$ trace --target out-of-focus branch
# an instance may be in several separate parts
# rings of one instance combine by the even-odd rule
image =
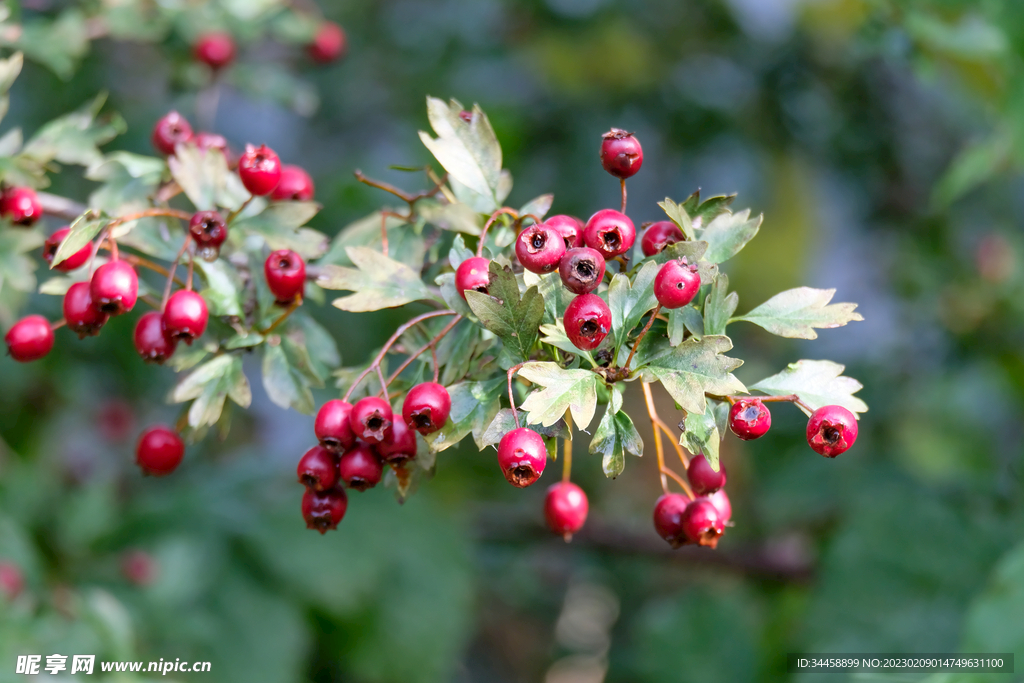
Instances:
[[[38,200],[45,214],[67,220],[72,221],[82,215],[88,209],[85,205],[70,199],[56,195],[44,192],[38,192],[37,195]]]

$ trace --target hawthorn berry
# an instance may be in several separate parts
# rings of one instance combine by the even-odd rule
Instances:
[[[578,247],[567,250],[559,263],[559,272],[562,283],[567,289],[576,294],[585,294],[591,292],[599,286],[603,280],[606,269],[605,260],[598,250],[587,247]]]
[[[228,237],[228,228],[224,219],[218,211],[199,211],[191,217],[189,224],[189,231],[199,248],[201,256],[210,260],[207,255],[211,254],[215,259],[221,245]]]
[[[247,145],[245,153],[240,157],[238,167],[239,176],[245,188],[252,194],[256,196],[262,196],[270,194],[278,185],[282,174],[280,159],[274,151],[264,144],[257,148],[252,145]]]
[[[688,265],[685,258],[670,260],[662,265],[655,278],[654,287],[654,293],[661,306],[668,309],[678,309],[690,303],[698,292],[701,284],[700,276],[696,265]]]
[[[383,442],[392,428],[393,416],[391,407],[385,400],[375,397],[366,397],[357,402],[352,409],[349,418],[352,431],[356,437],[370,443],[375,444]]]
[[[715,548],[724,530],[725,522],[716,506],[709,500],[705,498],[697,498],[689,503],[681,516],[681,524],[684,535],[688,541],[703,546]]]
[[[818,409],[813,412],[809,420],[806,431],[808,443],[814,451],[826,457],[833,458],[844,452],[854,445],[858,434],[858,425],[856,416],[846,408],[836,405],[829,405]]]
[[[162,313],[155,311],[143,314],[139,319],[134,330],[134,345],[140,356],[147,362],[162,364],[173,355],[178,341],[166,332],[164,327]]]
[[[312,41],[307,47],[308,53],[313,61],[322,64],[330,63],[344,56],[346,51],[347,41],[345,33],[341,26],[333,22],[325,21],[319,27]]]
[[[540,274],[551,272],[558,267],[560,261],[566,250],[564,240],[558,232],[548,227],[542,223],[529,226],[521,231],[515,243],[516,256],[525,269]]]
[[[10,187],[5,189],[0,197],[0,215],[10,220],[13,224],[26,227],[34,224],[42,217],[43,211],[36,192],[30,187]]]
[[[640,170],[643,160],[642,147],[633,134],[617,128],[613,128],[603,135],[600,153],[600,159],[605,170],[617,178],[626,179],[634,175]]]
[[[545,219],[544,224],[553,229],[561,235],[565,244],[566,251],[567,250],[584,246],[583,236],[584,228],[584,224],[582,220],[576,217],[565,215],[556,215]]]
[[[355,436],[351,428],[349,418],[353,405],[340,399],[333,399],[326,402],[318,411],[314,425],[314,431],[321,445],[334,452],[339,452],[352,447],[355,442]]]
[[[702,453],[692,457],[687,468],[687,477],[696,495],[704,495],[712,493],[722,488],[726,482],[726,472],[724,466],[720,464],[717,473]]]
[[[545,499],[544,507],[545,519],[550,530],[554,533],[563,536],[566,541],[570,541],[572,535],[580,530],[585,522],[589,506],[587,497],[584,491],[574,483],[566,481],[557,483],[549,487]]]
[[[645,257],[653,256],[660,252],[670,245],[679,242],[685,241],[685,237],[680,228],[672,221],[658,221],[648,226],[644,232],[641,241],[642,251]]]
[[[199,149],[204,151],[214,149],[218,150],[226,156],[229,154],[229,147],[225,137],[218,134],[207,132],[199,132],[195,134],[194,141],[196,145]]]
[[[472,257],[462,262],[456,270],[455,283],[457,292],[465,299],[465,290],[471,290],[487,294],[489,285],[489,260],[482,257]]]
[[[281,165],[281,173],[279,182],[270,195],[274,201],[309,201],[313,199],[315,190],[314,182],[308,173],[298,165]]]
[[[394,422],[384,441],[375,446],[375,450],[385,463],[393,465],[400,465],[414,458],[417,453],[417,443],[414,430],[409,427],[403,419]]]
[[[68,272],[78,269],[88,261],[93,252],[91,243],[84,246],[79,250],[54,266],[53,260],[61,244],[70,232],[70,226],[65,226],[54,232],[44,243],[42,256],[46,263],[56,270],[63,272]]]
[[[29,315],[15,323],[8,331],[5,336],[5,340],[9,353],[13,359],[19,362],[29,362],[43,358],[52,350],[54,343],[54,334],[49,322],[42,315]]]
[[[176,111],[171,111],[155,123],[151,136],[151,143],[156,150],[166,156],[174,155],[177,145],[189,142],[193,137],[193,131],[188,121]]]
[[[297,469],[298,482],[315,491],[323,491],[334,488],[338,481],[339,476],[336,456],[326,448],[318,445],[309,449],[298,462]]]
[[[381,480],[383,469],[380,458],[368,444],[357,444],[355,447],[342,454],[338,462],[339,474],[341,480],[350,488],[361,491],[374,487]]]
[[[753,440],[761,437],[768,431],[771,425],[771,413],[759,397],[738,399],[732,406],[729,413],[729,428],[739,438],[745,440]]]
[[[318,492],[308,488],[304,492],[301,505],[302,514],[308,529],[318,530],[323,535],[326,531],[335,529],[342,520],[347,509],[347,496],[343,488],[336,487],[328,491]]]
[[[264,270],[268,287],[275,297],[278,304],[284,306],[290,305],[298,297],[302,297],[304,293],[306,274],[304,261],[300,255],[293,251],[285,249],[276,251],[270,254],[265,263]]]
[[[178,467],[182,460],[184,453],[184,443],[178,434],[169,427],[159,425],[148,428],[142,433],[136,448],[136,462],[145,475],[156,476],[163,476],[171,473]]]
[[[13,562],[5,561],[0,561],[0,591],[7,601],[13,601],[18,597],[24,588],[24,580],[22,572]]]
[[[75,282],[68,290],[63,299],[63,314],[68,328],[82,338],[96,335],[108,319],[108,315],[94,308],[90,292],[90,285],[86,282]]]
[[[682,517],[690,501],[685,495],[673,493],[668,493],[659,497],[654,508],[653,518],[654,526],[658,534],[674,548],[678,548],[686,544],[688,540],[683,530]]]
[[[731,504],[724,488],[705,497],[716,507],[723,524],[727,523],[731,518],[732,511]]]
[[[433,382],[426,382],[414,386],[409,392],[403,405],[402,413],[405,424],[425,435],[438,431],[443,427],[448,418],[451,408],[451,399],[447,390],[440,384]]]
[[[498,448],[498,463],[507,481],[516,487],[523,488],[533,484],[543,473],[548,458],[545,443],[540,435],[526,428],[518,428],[509,432],[500,440]]]
[[[211,32],[200,36],[193,47],[194,58],[216,71],[228,65],[234,60],[236,51],[235,41],[230,34],[223,32]]]
[[[589,293],[576,296],[566,309],[563,319],[565,329],[568,337],[576,347],[585,350],[591,350],[597,348],[605,338],[611,329],[611,313],[603,299],[595,294]]]
[[[606,260],[611,259],[624,253],[633,247],[635,240],[635,228],[633,223],[624,213],[611,209],[604,209],[595,213],[588,221],[585,227],[583,236],[585,244],[601,253]]]
[[[120,562],[122,575],[131,583],[137,586],[149,586],[156,580],[159,568],[153,557],[147,552],[140,550],[131,550],[123,555]]]
[[[90,283],[90,292],[95,306],[101,311],[110,315],[119,315],[130,311],[136,303],[138,292],[138,280],[136,272],[127,262],[118,260],[108,262],[100,266],[93,274]]]
[[[163,326],[168,335],[191,346],[194,339],[202,335],[207,327],[208,319],[208,311],[206,303],[202,296],[192,290],[179,290],[169,297],[163,312]]]

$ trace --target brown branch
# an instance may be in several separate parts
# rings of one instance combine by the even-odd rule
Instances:
[[[415,359],[429,349],[433,352],[435,368],[435,383],[437,380],[436,344],[440,342],[462,318],[461,314],[456,316],[437,336],[418,350],[410,354],[403,362],[392,374],[386,382],[389,386]]]
[[[518,215],[515,210],[508,207],[501,207],[493,213],[485,224],[480,234],[479,239],[476,256],[482,257],[483,248],[488,230],[500,215],[505,214],[512,216],[513,219],[518,220]]]
[[[37,192],[37,197],[44,213],[48,215],[70,221],[73,221],[87,211],[88,206],[67,198],[45,192]]]
[[[648,322],[641,332],[633,346],[628,357],[623,367],[623,371],[628,375],[631,362],[640,344],[650,329],[661,310],[661,304],[659,303],[654,310]]]
[[[517,429],[521,427],[517,410],[515,404],[512,386],[512,376],[526,363],[521,363],[509,368],[507,372],[507,383],[510,406]]]
[[[443,179],[436,184],[434,188],[413,193],[409,193],[395,186],[385,182],[372,179],[366,176],[361,170],[357,169],[354,173],[355,178],[360,182],[392,194],[408,204],[411,211],[416,203],[422,199],[434,196],[440,191],[443,184]]]

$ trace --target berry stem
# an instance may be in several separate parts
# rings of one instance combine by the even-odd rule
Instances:
[[[508,207],[502,207],[492,213],[481,232],[479,239],[476,256],[482,258],[486,236],[489,229],[496,219],[503,214],[510,215],[514,220],[518,219],[518,215],[516,211]]]
[[[631,362],[640,344],[645,336],[651,328],[654,322],[661,310],[661,304],[658,304],[653,311],[646,325],[641,332],[634,344],[623,368],[625,374],[629,372]]]
[[[149,217],[171,217],[186,221],[191,219],[192,214],[184,211],[168,208],[153,208],[126,215],[115,219],[108,225],[108,229],[129,222]]]
[[[572,440],[571,436],[572,426],[572,420],[571,411],[567,410],[565,418],[570,437],[563,440],[563,471],[562,482],[569,482],[571,477],[572,461]]]
[[[264,330],[257,330],[260,334],[265,336],[271,333],[287,320],[288,317],[302,304],[302,300],[301,296],[296,296],[286,310],[268,327]]]
[[[626,178],[620,179],[621,193],[621,208],[620,212],[625,214],[626,210],[627,202],[627,197]]]
[[[194,258],[194,252],[190,251],[189,253],[189,257],[187,273],[186,289],[190,292],[193,288]]]
[[[409,216],[404,216],[396,212],[385,210],[381,210],[381,230],[382,252],[385,256],[389,256],[389,245],[387,233],[387,217],[395,217],[407,223],[411,221],[412,217],[412,211],[411,208]]]
[[[517,429],[521,427],[515,403],[512,387],[512,376],[526,363],[520,363],[510,368],[507,372],[507,381],[509,400],[515,423]]]
[[[443,178],[435,180],[435,187],[415,193],[409,193],[388,183],[372,179],[364,175],[361,170],[357,169],[354,173],[354,175],[358,181],[394,195],[408,204],[411,212],[418,201],[422,199],[434,196],[441,190],[444,182]]]
[[[225,225],[230,225],[249,205],[254,199],[256,195],[250,195],[237,209],[228,214],[225,220]]]
[[[695,496],[688,483],[672,470],[666,466],[661,438],[661,429],[671,436],[670,432],[658,415],[654,406],[650,385],[646,383],[641,383],[647,409],[651,420],[662,487],[665,494],[669,493],[666,476],[670,476],[684,491],[692,501]]]
[[[66,325],[66,321],[63,317],[57,321],[51,323],[50,326],[51,330],[56,330]]]
[[[166,277],[170,277],[170,272],[162,266],[145,258],[130,254],[126,254],[122,259],[134,266],[144,268],[153,271]],[[184,286],[184,282],[176,278],[174,279],[179,285]]]
[[[392,374],[387,381],[389,385],[418,357],[427,350],[429,349],[434,353],[435,371],[435,383],[437,380],[438,370],[435,350],[436,344],[440,342],[462,318],[461,314],[457,316],[429,342],[418,350],[409,355],[397,369]]]
[[[175,258],[168,269],[166,282],[162,300],[163,304],[161,308],[166,305],[168,299],[169,299],[173,282],[177,281],[182,287],[184,284],[174,276],[179,263],[191,241],[191,234],[186,234],[183,244]]]
[[[753,397],[758,399],[762,402],[791,402],[802,408],[808,412],[813,412],[812,408],[800,399],[799,395],[793,394],[788,395],[773,395],[759,396]],[[708,394],[708,397],[718,400],[728,401],[731,405],[741,398],[748,398],[750,397],[727,396],[720,396]]]
[[[677,439],[670,429],[659,417],[657,420],[658,427],[663,431],[677,453],[684,468],[688,468],[689,464],[689,458],[687,458]]]
[[[381,385],[381,391],[384,395],[387,402],[390,403],[390,398],[387,393],[387,389],[388,385],[386,378],[385,378],[380,364],[377,364],[376,369],[376,373],[378,378]]]
[[[438,359],[435,345],[430,345],[430,348],[434,372],[433,377],[433,382],[438,384],[439,378],[439,370]]]

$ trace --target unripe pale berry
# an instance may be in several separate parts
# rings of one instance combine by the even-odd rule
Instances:
[[[449,393],[442,385],[432,382],[426,382],[414,386],[409,392],[404,402],[402,412],[405,423],[411,428],[425,435],[438,431],[443,427],[448,418],[451,407],[451,399]]]
[[[653,513],[654,526],[658,534],[674,548],[678,548],[686,544],[688,540],[683,530],[682,517],[690,501],[687,497],[681,494],[671,493],[662,495],[657,501]]]
[[[347,496],[343,488],[337,487],[328,491],[318,492],[307,488],[303,495],[301,506],[302,514],[308,529],[318,530],[323,535],[326,531],[335,529],[342,520],[347,509]]]
[[[134,345],[140,356],[147,362],[162,364],[173,355],[178,341],[168,334],[164,327],[162,313],[155,311],[145,313],[139,318],[134,331]]]
[[[515,486],[521,488],[531,485],[541,476],[547,461],[547,451],[542,436],[526,428],[517,428],[507,433],[501,440],[498,447],[498,463],[506,479]]]
[[[585,294],[591,292],[599,286],[603,280],[606,269],[605,260],[598,250],[587,247],[580,247],[567,250],[559,263],[559,273],[563,284],[567,289],[576,294]]]
[[[738,437],[744,440],[751,440],[759,438],[767,432],[771,425],[771,413],[759,398],[744,398],[736,401],[729,410],[729,422],[730,430]]]
[[[380,481],[383,471],[381,460],[372,448],[367,444],[357,444],[355,447],[341,455],[338,463],[340,479],[350,488],[361,491],[374,487]]]
[[[5,340],[9,353],[13,359],[19,362],[29,362],[43,358],[52,350],[54,343],[54,334],[49,322],[42,315],[29,315],[15,323],[5,335]]]
[[[549,487],[545,499],[544,507],[545,519],[550,530],[554,533],[563,536],[566,541],[570,541],[572,535],[580,530],[585,522],[589,507],[587,496],[581,488],[572,482],[560,482]]]
[[[672,221],[658,221],[648,226],[642,235],[641,247],[645,257],[653,256],[665,249],[669,245],[685,241],[685,237],[680,228]]]
[[[567,250],[584,246],[583,236],[584,228],[584,224],[582,220],[576,217],[565,215],[556,215],[548,218],[544,221],[545,225],[559,233],[562,237]]]
[[[726,484],[726,472],[724,466],[719,462],[719,471],[714,471],[704,455],[699,454],[692,457],[687,468],[687,477],[696,495],[707,495],[720,489]]]
[[[333,22],[325,21],[320,26],[311,43],[307,46],[307,50],[312,60],[318,63],[325,64],[332,62],[345,56],[347,45],[346,36],[341,26]]]
[[[349,403],[336,398],[328,401],[320,408],[315,419],[314,430],[321,445],[336,453],[351,448],[355,442],[355,436],[351,428],[349,419],[353,406]]]
[[[315,191],[314,182],[308,173],[300,166],[284,164],[281,168],[280,181],[271,194],[271,198],[276,201],[309,201],[313,199]]]
[[[532,272],[540,274],[551,272],[557,267],[566,250],[563,238],[558,232],[541,223],[527,227],[522,230],[516,240],[515,249],[517,257],[524,268]]]
[[[391,430],[393,422],[393,415],[391,407],[385,400],[375,397],[366,397],[357,402],[350,413],[350,424],[353,432],[356,437],[372,444],[382,443]]]
[[[208,322],[208,311],[206,303],[202,296],[192,290],[179,290],[169,298],[163,312],[163,324],[167,333],[174,338],[187,344],[191,345],[192,341],[204,333]]]
[[[286,306],[290,304],[298,297],[303,297],[306,277],[305,262],[297,252],[285,249],[276,251],[270,254],[265,262],[264,271],[268,287],[275,297],[276,301],[279,305]]]
[[[606,303],[597,295],[589,293],[580,295],[574,298],[567,308],[563,318],[564,326],[568,337],[576,347],[585,350],[591,350],[597,348],[605,338],[611,329],[611,313]]]
[[[77,334],[81,338],[97,335],[109,317],[101,312],[94,306],[90,293],[90,286],[88,282],[76,282],[69,288],[64,297],[62,306],[64,318],[69,329]]]
[[[174,155],[176,146],[190,141],[193,136],[193,131],[188,121],[176,111],[171,111],[155,123],[151,137],[151,141],[154,148],[165,156]]]
[[[624,213],[611,209],[604,209],[595,213],[587,222],[584,232],[584,241],[587,246],[596,250],[607,260],[625,253],[633,247],[635,240],[635,228],[633,223]]]
[[[715,505],[709,500],[705,498],[697,498],[688,504],[682,514],[681,521],[683,531],[688,541],[702,546],[715,548],[724,530],[725,522]]]
[[[489,260],[482,257],[472,257],[462,262],[456,270],[455,283],[457,292],[465,299],[465,290],[471,290],[487,294],[489,283]]]
[[[69,272],[77,269],[84,265],[90,258],[93,252],[91,243],[84,246],[76,252],[52,268],[62,272]],[[51,265],[60,245],[70,232],[70,226],[65,226],[54,232],[46,241],[43,248],[43,258],[47,264]]]
[[[230,64],[235,59],[236,49],[234,40],[230,34],[222,32],[211,32],[201,36],[193,46],[193,54],[197,60],[208,65],[211,69],[218,70]]]
[[[643,160],[643,152],[640,144],[633,134],[617,128],[613,128],[603,135],[600,153],[600,158],[604,169],[617,178],[624,179],[631,177],[640,170]]]
[[[152,476],[164,476],[174,471],[182,461],[184,453],[184,443],[178,434],[170,428],[165,426],[155,426],[147,429],[142,433],[136,448],[136,461],[144,474]]]
[[[261,145],[258,149],[252,145],[247,145],[246,150],[239,160],[238,169],[239,176],[246,189],[255,196],[262,196],[270,194],[278,185],[281,177],[281,165],[278,155],[266,145]]]
[[[339,478],[337,457],[327,449],[318,445],[309,449],[298,462],[297,469],[298,482],[318,492],[334,488]]]
[[[385,463],[392,465],[400,465],[414,458],[417,453],[417,443],[414,430],[409,427],[404,420],[396,420],[387,434],[385,440],[375,446],[375,450]]]
[[[21,226],[30,226],[37,222],[43,215],[42,207],[34,190],[28,187],[8,187],[0,196],[0,215],[10,220],[13,224]]]
[[[109,315],[119,315],[130,311],[136,303],[138,292],[138,280],[136,272],[127,262],[118,260],[109,262],[102,265],[94,272],[90,282],[90,292],[95,306],[101,311]]]
[[[854,445],[858,434],[858,423],[855,415],[845,408],[835,405],[830,405],[818,409],[813,412],[809,420],[806,431],[808,443],[814,451],[826,457],[833,458],[847,450]]]
[[[670,260],[662,265],[655,278],[654,287],[654,293],[661,306],[668,309],[678,309],[690,303],[699,291],[701,280],[696,265],[688,265],[685,258]]]

